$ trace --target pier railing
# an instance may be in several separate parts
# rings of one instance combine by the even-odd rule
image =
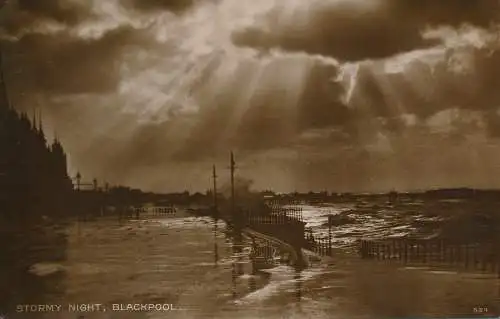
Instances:
[[[260,224],[268,224],[285,225],[297,223],[302,223],[303,221],[302,219],[294,216],[291,216],[284,214],[258,215],[247,214],[245,217],[245,223],[250,226]]]
[[[159,206],[149,207],[144,210],[144,212],[153,214],[154,215],[172,215],[176,213],[176,208],[172,205],[168,206]]]
[[[261,212],[257,212],[247,211],[242,214],[242,222],[244,226],[253,230],[280,240],[295,247],[299,247],[303,244],[304,238],[305,224],[302,215],[302,209],[299,207],[282,207],[275,205],[270,205],[265,213]]]
[[[303,220],[302,207],[290,206],[269,205],[268,207],[269,207],[271,212],[271,216],[281,217],[285,217],[290,220],[294,220],[299,222],[303,222]]]
[[[308,234],[305,239],[305,243],[304,248],[309,250],[321,256],[331,256],[332,254],[332,249],[331,240],[328,238],[315,236],[315,235]]]
[[[359,252],[362,258],[366,259],[370,259],[394,261],[411,264],[422,264],[443,265],[473,270],[478,270],[500,274],[500,244],[457,243],[439,239],[419,239],[396,238],[384,240],[361,240],[359,244]]]
[[[249,257],[252,262],[257,269],[264,268],[270,268],[279,264],[281,262],[276,257],[276,253],[277,249],[269,242],[264,243],[259,245],[252,245],[252,248]]]

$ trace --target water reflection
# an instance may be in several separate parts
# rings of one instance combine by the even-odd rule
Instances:
[[[303,290],[303,274],[304,267],[297,266],[290,257],[293,254],[285,248],[275,244],[263,238],[256,237],[253,235],[245,234],[240,230],[232,228],[226,234],[231,244],[231,295],[234,300],[248,300],[249,296],[253,295],[268,286],[280,286],[285,282],[284,288],[288,287],[287,280],[280,277],[283,277],[282,272],[287,273],[290,271],[290,283],[293,283],[293,299],[298,303],[302,302]]]
[[[299,268],[297,266],[295,269],[295,274],[294,278],[295,282],[295,294],[297,302],[299,302],[299,304],[302,299],[302,278],[301,271],[303,271]]]
[[[213,230],[214,252],[214,264],[216,268],[218,265],[219,257],[218,246],[217,237],[218,225],[218,221],[217,217],[214,217],[213,221],[214,227],[213,225]]]
[[[66,231],[67,223],[63,222],[52,222],[48,221],[36,223],[21,222],[11,223],[1,229],[0,234],[0,314],[8,315],[14,313],[17,304],[43,304],[55,296],[63,294],[65,288],[63,284],[65,275],[61,265],[67,258],[67,250],[68,240]]]

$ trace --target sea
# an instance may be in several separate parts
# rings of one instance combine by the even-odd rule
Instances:
[[[142,216],[138,219],[120,219],[115,216],[105,216],[86,220],[72,219],[57,223],[48,219],[45,223],[33,226],[29,234],[24,230],[10,229],[9,238],[3,230],[0,284],[0,318],[152,318],[273,318],[316,318],[321,319],[374,318],[497,318],[500,314],[500,281],[496,274],[453,267],[438,267],[361,259],[357,253],[358,240],[408,236],[427,238],[465,238],[475,242],[485,242],[498,239],[498,206],[462,200],[447,200],[391,202],[361,199],[340,203],[301,204],[304,220],[317,237],[328,235],[327,219],[329,215],[341,215],[343,222],[332,228],[333,256],[320,258],[307,252],[309,267],[299,270],[289,265],[277,263],[269,268],[252,271],[249,257],[251,240],[244,240],[241,252],[236,255],[233,242],[222,220],[215,223],[212,218],[192,216],[181,207],[175,214]],[[244,272],[234,275],[239,264]]]

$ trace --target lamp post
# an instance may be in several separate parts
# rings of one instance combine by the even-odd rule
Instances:
[[[76,178],[77,184],[77,190],[80,191],[81,176],[80,172],[77,172]]]
[[[329,244],[328,249],[328,253],[331,257],[332,253],[332,225],[334,221],[334,215],[330,215],[332,214],[328,215],[328,244]]]

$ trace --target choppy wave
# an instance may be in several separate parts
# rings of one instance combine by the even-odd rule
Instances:
[[[499,203],[460,200],[448,201],[438,200],[426,202],[422,201],[406,202],[385,202],[375,201],[362,201],[346,204],[334,204],[317,206],[303,205],[302,209],[306,227],[310,227],[317,236],[328,237],[328,215],[335,215],[337,223],[332,227],[333,243],[336,247],[351,247],[358,239],[375,239],[395,237],[407,237],[430,238],[442,237],[457,240],[479,241],[491,239],[495,232],[500,231],[500,218],[495,212],[494,207],[500,208]]]

